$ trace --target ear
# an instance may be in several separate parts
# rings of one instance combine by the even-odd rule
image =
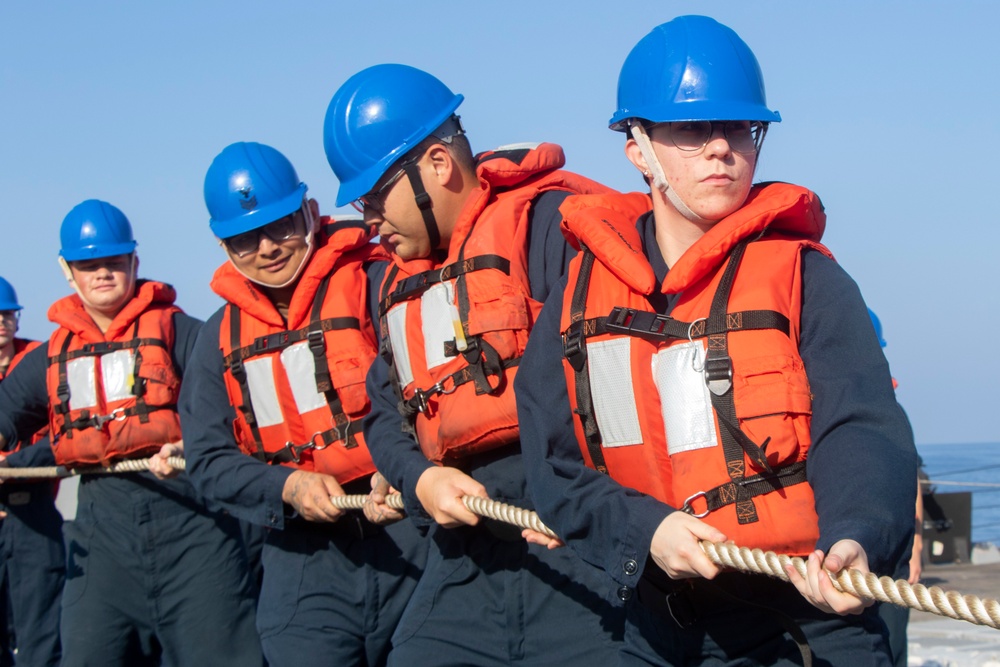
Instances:
[[[644,176],[648,176],[650,171],[644,156],[635,139],[630,137],[626,142],[624,151],[628,159]]]
[[[428,169],[426,175],[422,172],[421,177],[430,180],[434,180],[440,185],[445,185],[450,182],[457,167],[456,163],[447,149],[443,144],[433,144],[428,150],[423,159],[425,165]]]
[[[314,233],[318,231],[320,226],[320,216],[318,203],[314,198],[309,198],[306,203],[311,214],[312,220],[312,232]]]

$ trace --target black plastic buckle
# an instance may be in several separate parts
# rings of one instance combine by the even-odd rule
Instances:
[[[230,372],[236,380],[242,383],[246,377],[245,369],[243,360],[237,356],[234,356],[230,362],[229,367]]]
[[[706,359],[704,366],[705,380],[708,387],[712,393],[718,396],[724,395],[732,388],[733,372],[732,359],[728,356],[711,358]]]
[[[562,335],[563,349],[563,354],[573,369],[577,372],[581,372],[585,365],[587,357],[584,344],[583,327],[583,322],[576,322]]]
[[[326,347],[324,333],[321,328],[316,330],[312,330],[307,333],[308,346],[315,356],[322,356],[325,352]]]

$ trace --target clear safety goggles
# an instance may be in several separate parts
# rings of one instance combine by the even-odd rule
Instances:
[[[227,248],[237,257],[242,258],[254,253],[258,250],[262,236],[267,236],[273,243],[278,244],[296,237],[304,237],[308,231],[307,217],[304,212],[305,206],[292,214],[263,226],[223,240]]]
[[[724,136],[732,150],[739,153],[754,153],[758,151],[767,129],[767,124],[759,121],[734,121],[681,121],[658,123],[654,127],[664,127],[672,144],[682,151],[692,153],[701,151],[716,136],[717,128],[721,127]]]

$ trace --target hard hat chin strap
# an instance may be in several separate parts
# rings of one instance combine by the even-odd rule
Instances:
[[[638,146],[643,157],[646,162],[653,180],[653,186],[664,194],[677,211],[689,221],[702,224],[713,223],[718,221],[704,218],[695,213],[681,198],[670,185],[667,179],[646,132],[640,121],[633,120],[630,125],[632,136]]]
[[[230,262],[237,271],[239,273],[252,282],[266,288],[273,289],[281,289],[293,284],[298,280],[308,263],[315,248],[314,239],[315,224],[311,209],[307,202],[303,207],[306,220],[307,232],[305,238],[307,248],[302,260],[291,277],[283,283],[278,285],[273,285],[256,280],[243,272],[233,260],[231,254],[227,252]]]
[[[428,234],[431,251],[437,250],[441,240],[439,228],[432,210],[432,201],[422,182],[419,169],[415,160],[402,165],[411,185],[416,203],[421,213],[426,230]]]

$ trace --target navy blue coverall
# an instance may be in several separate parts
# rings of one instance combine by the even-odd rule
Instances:
[[[583,558],[605,571],[605,585],[616,586],[627,608],[626,640],[620,664],[685,665],[802,664],[798,647],[785,633],[787,622],[775,610],[801,626],[815,655],[832,665],[887,665],[885,629],[873,607],[858,616],[828,615],[811,606],[790,584],[758,575],[724,572],[713,580],[671,581],[648,557],[652,534],[667,515],[676,510],[648,496],[626,489],[609,477],[585,467],[573,427],[564,371],[560,323],[566,280],[547,301],[534,330],[515,382],[522,432],[532,436],[522,438],[529,487],[542,519]],[[800,351],[814,396],[807,475],[815,493],[821,535],[816,548],[825,551],[844,536],[858,541],[865,548],[872,572],[890,574],[911,535],[916,473],[916,454],[907,420],[894,396],[890,375],[857,285],[833,260],[810,250],[804,256]],[[646,254],[661,285],[668,270],[658,248],[651,213],[637,221]],[[677,295],[669,295],[662,312],[669,313],[677,302]]]
[[[61,619],[62,665],[176,665],[263,665],[263,659],[254,625],[254,592],[236,518],[205,508],[186,475],[162,481],[145,472],[108,475],[83,475],[79,488],[76,519],[63,525],[67,555]],[[36,430],[48,421],[49,399],[46,385],[47,345],[31,351],[0,385],[0,432],[9,441]],[[172,357],[180,375],[185,373],[201,322],[184,314],[174,315],[175,341]]]
[[[61,598],[65,575],[65,553],[62,534],[63,519],[55,505],[54,485],[51,480],[31,481],[6,481],[0,488],[0,508],[8,514],[0,523],[0,577],[9,600],[9,627],[14,631],[3,650],[17,649],[16,663],[0,658],[0,664],[57,666],[60,662],[59,622]],[[6,458],[12,468],[55,465],[49,444],[46,438],[34,445],[26,445]],[[5,658],[14,660],[9,653]],[[0,598],[0,605],[7,603]]]
[[[385,527],[373,526],[358,512],[349,512],[335,523],[307,522],[282,502],[282,489],[293,468],[266,464],[243,453],[237,446],[232,425],[235,413],[224,384],[223,356],[218,342],[223,309],[218,310],[203,327],[189,365],[179,403],[189,474],[201,494],[244,521],[268,529],[262,551],[263,577],[256,621],[266,657],[273,666],[384,665],[390,637],[422,570],[427,544],[408,519]],[[377,289],[385,270],[385,262],[373,262],[368,269],[369,302],[377,302]],[[366,477],[343,486],[347,494],[369,493],[371,481]]]

